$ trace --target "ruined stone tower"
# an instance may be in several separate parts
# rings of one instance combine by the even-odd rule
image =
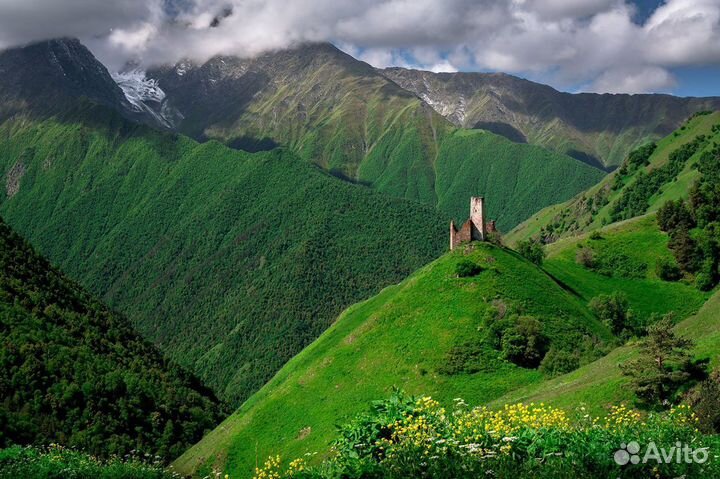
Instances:
[[[484,197],[471,197],[470,204],[470,220],[472,224],[471,233],[471,240],[483,241],[485,238],[485,229],[484,206]]]
[[[458,231],[453,220],[450,224],[450,249],[452,250],[461,243],[472,241],[482,241],[486,240],[487,233],[495,232],[495,222],[493,221],[486,223],[484,213],[484,197],[471,197],[470,202],[470,217]]]

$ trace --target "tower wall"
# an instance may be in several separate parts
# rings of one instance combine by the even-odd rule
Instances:
[[[470,220],[472,224],[471,237],[472,240],[484,241],[485,237],[485,227],[484,204],[484,197],[471,197],[470,206]]]

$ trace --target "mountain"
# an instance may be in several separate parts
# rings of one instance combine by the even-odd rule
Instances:
[[[502,229],[510,229],[540,207],[562,201],[600,179],[602,172],[565,156],[527,145],[517,144],[483,131],[470,132],[458,130],[419,98],[386,78],[364,62],[358,61],[329,44],[310,44],[291,49],[268,53],[255,58],[217,57],[199,65],[188,62],[149,71],[144,81],[150,82],[162,91],[162,100],[149,103],[179,131],[200,140],[213,138],[236,148],[252,151],[265,150],[282,145],[340,178],[369,186],[394,196],[434,205],[445,215],[460,220],[465,215],[468,197],[475,192],[492,196],[489,214],[495,218]],[[136,96],[137,88],[126,88],[130,96]]]
[[[0,447],[16,444],[47,444],[53,442],[80,448],[94,455],[106,456],[128,454],[132,450],[159,456],[166,461],[174,458],[216,424],[225,414],[225,407],[195,378],[165,359],[155,347],[138,336],[125,317],[113,312],[59,272],[0,219]]]
[[[506,237],[511,243],[532,237],[549,243],[561,238],[592,230],[606,224],[657,211],[668,200],[688,198],[693,183],[699,176],[697,165],[700,158],[715,147],[720,140],[720,112],[708,113],[694,116],[676,131],[657,142],[644,145],[631,153],[619,169],[591,188],[566,202],[543,209],[515,228]]]
[[[699,111],[720,109],[720,98],[681,98],[668,95],[582,94],[563,93],[547,86],[502,73],[437,73],[399,68],[389,68],[378,71],[405,89],[415,94],[458,127],[487,129],[517,142],[539,145],[568,155],[593,165],[611,169],[620,164],[631,150],[650,140],[656,140],[671,133],[693,114]]]
[[[61,113],[79,99],[83,98],[114,109],[129,119],[157,126],[163,125],[154,114],[150,115],[144,105],[137,105],[128,101],[125,94],[102,63],[97,60],[89,50],[76,39],[55,39],[36,43],[20,48],[14,48],[0,51],[0,119],[5,119],[15,114],[32,112],[40,117],[48,115]]]

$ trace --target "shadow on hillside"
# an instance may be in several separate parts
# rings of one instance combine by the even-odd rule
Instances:
[[[472,127],[475,129],[481,129],[489,131],[492,133],[502,136],[513,142],[527,144],[527,139],[521,131],[509,124],[501,122],[479,121]]]

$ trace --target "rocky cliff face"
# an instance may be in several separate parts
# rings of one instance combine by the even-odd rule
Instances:
[[[130,102],[104,65],[97,60],[89,50],[76,39],[54,39],[0,52],[0,118],[18,112],[53,113],[62,111],[81,97],[96,103],[113,108],[129,119],[158,126],[156,120],[142,109]]]
[[[417,95],[458,127],[487,129],[517,142],[526,142],[547,147],[589,163],[609,168],[619,165],[632,148],[646,141],[668,135],[696,111],[720,109],[720,98],[682,98],[665,95],[570,94],[559,92],[550,87],[502,73],[436,73],[398,68],[389,68],[379,71],[403,88]]]

